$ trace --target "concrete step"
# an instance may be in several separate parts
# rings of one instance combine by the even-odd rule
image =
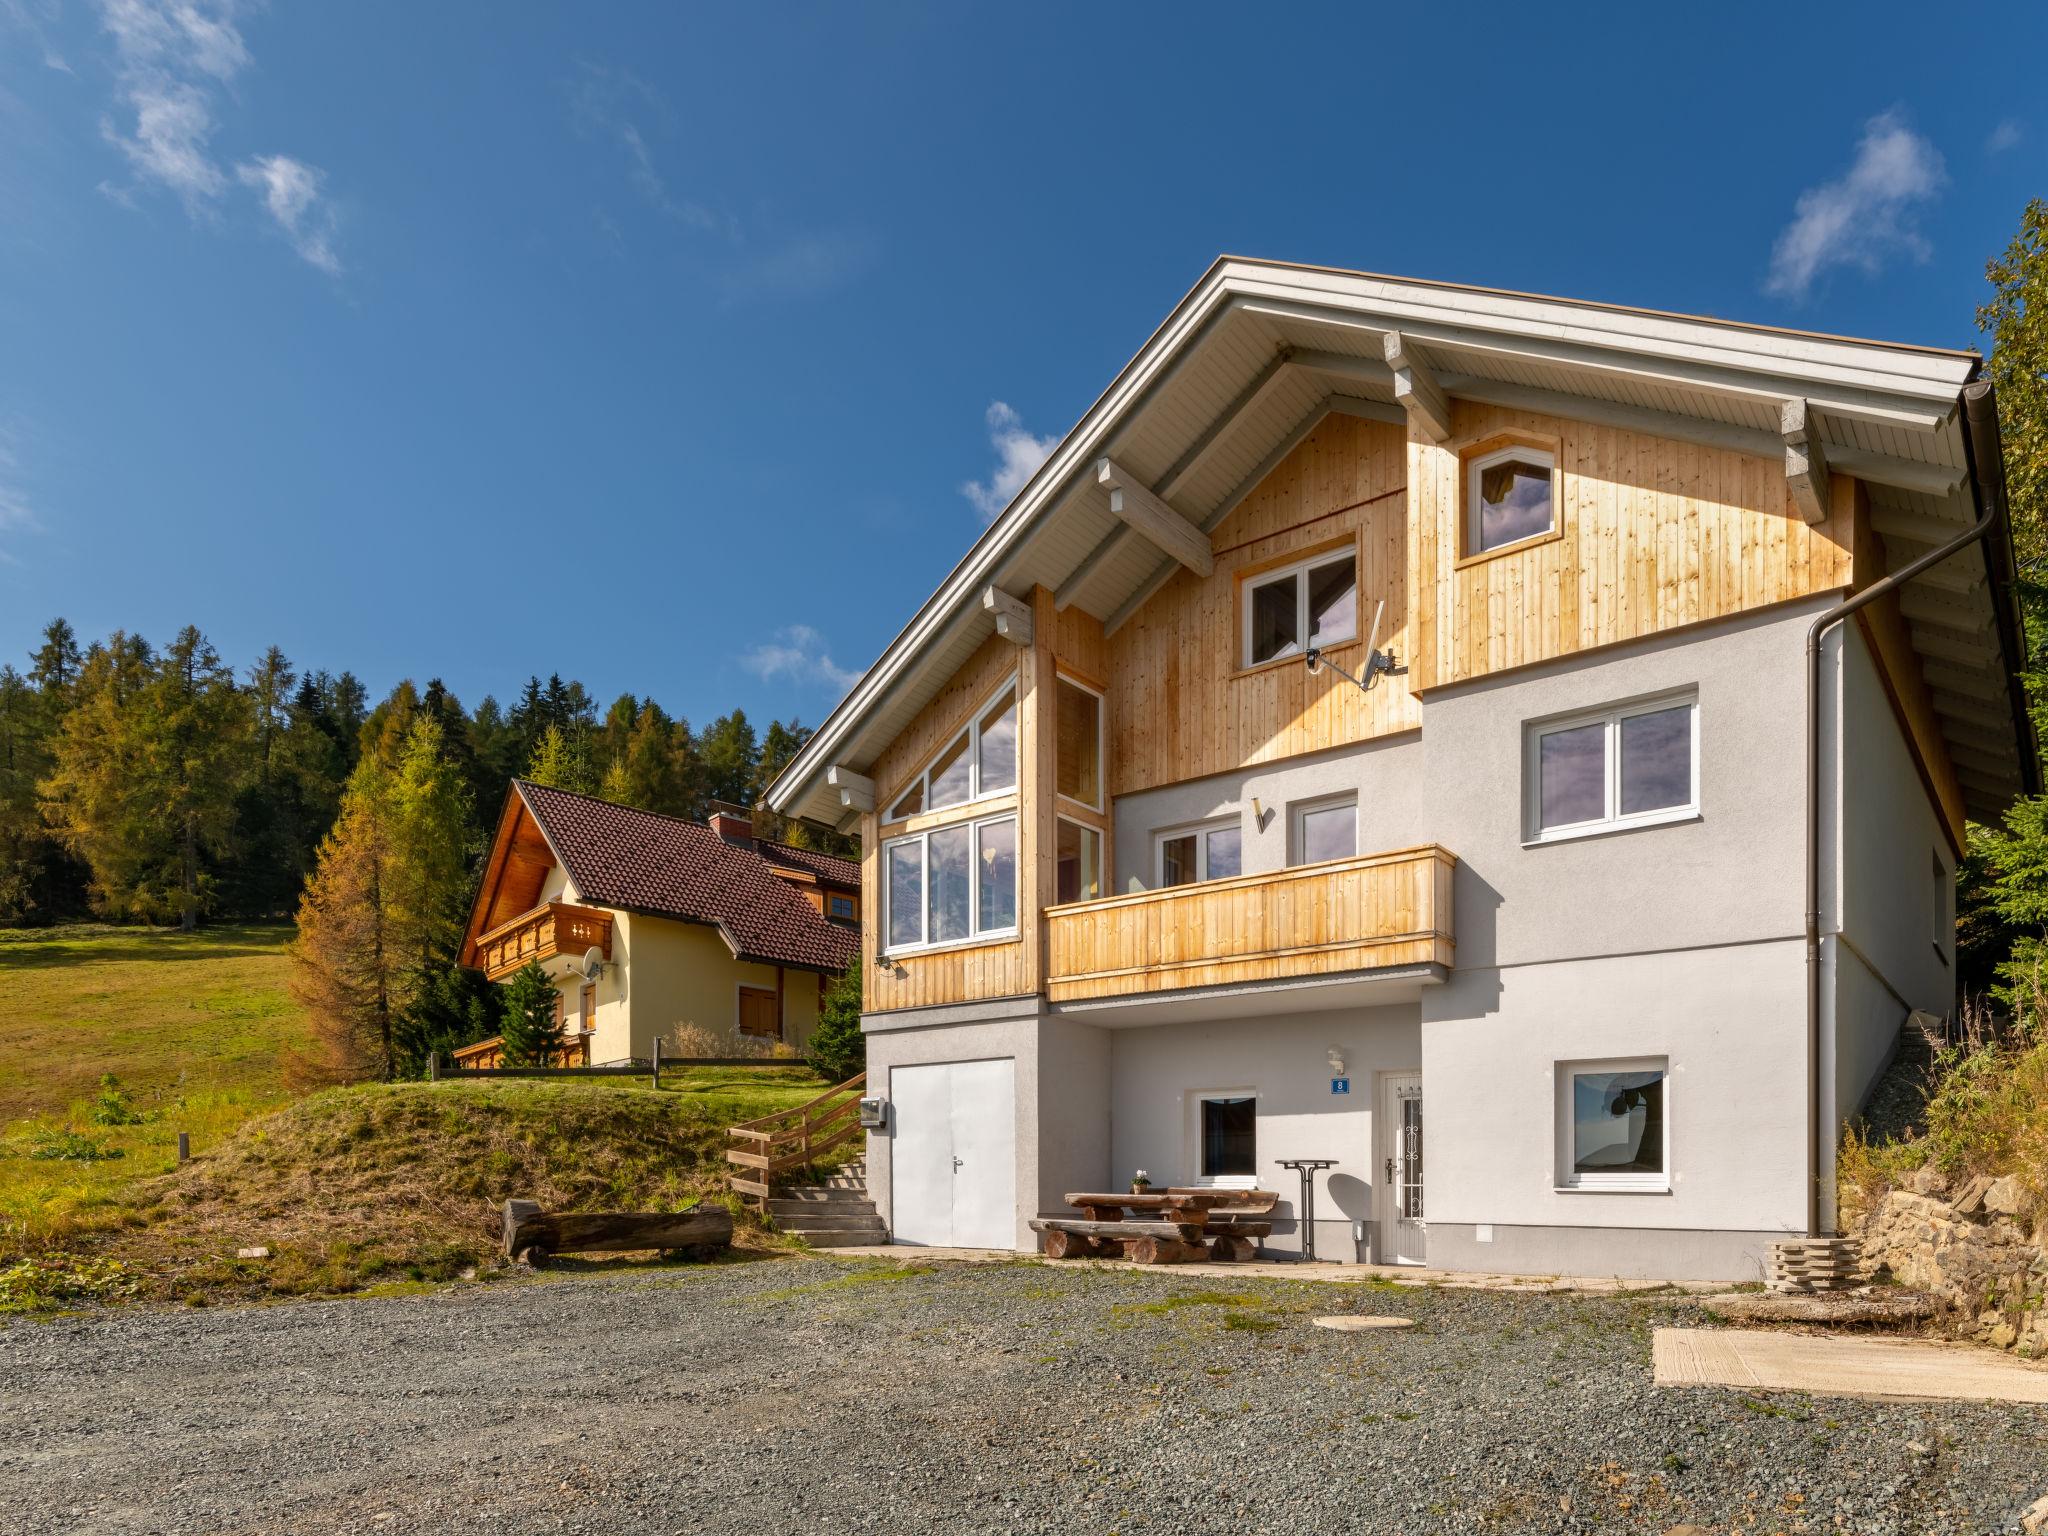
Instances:
[[[836,1198],[772,1198],[767,1203],[767,1214],[779,1222],[785,1217],[868,1216],[876,1213],[873,1201],[849,1191],[835,1192]]]
[[[770,1196],[771,1201],[794,1201],[812,1203],[838,1203],[868,1199],[865,1188],[850,1186],[817,1186],[795,1185],[777,1187]]]
[[[887,1233],[877,1225],[877,1229],[839,1230],[807,1230],[800,1234],[809,1245],[819,1248],[869,1246],[880,1246],[887,1242]]]
[[[880,1235],[886,1229],[880,1217],[874,1214],[846,1213],[828,1209],[817,1213],[774,1218],[774,1225],[780,1231],[805,1235],[820,1231],[861,1231]]]

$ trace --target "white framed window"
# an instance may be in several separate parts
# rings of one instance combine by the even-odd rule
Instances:
[[[1240,628],[1243,639],[1242,666],[1249,667],[1302,653],[1309,647],[1324,648],[1359,637],[1359,611],[1356,547],[1349,544],[1243,580],[1240,589]]]
[[[1290,808],[1290,863],[1304,865],[1354,857],[1358,852],[1357,805],[1355,795],[1296,804]]]
[[[1558,1064],[1558,1187],[1571,1190],[1669,1191],[1671,1178],[1668,1062],[1661,1057]]]
[[[883,843],[884,954],[1017,933],[1017,816],[1010,814],[936,828]]]
[[[1555,454],[1543,449],[1515,444],[1471,457],[1464,466],[1467,519],[1465,552],[1469,555],[1485,553],[1552,532],[1556,529]]]
[[[1056,680],[1055,787],[1058,795],[1098,811],[1103,807],[1104,766],[1103,762],[1102,697],[1098,692],[1062,674]]]
[[[1189,1095],[1190,1164],[1195,1170],[1194,1183],[1198,1186],[1251,1189],[1257,1187],[1257,1091],[1252,1089],[1202,1090]]]
[[[1097,900],[1103,895],[1102,834],[1096,828],[1061,817],[1056,819],[1056,878],[1055,901],[1060,903]]]
[[[1016,789],[1018,781],[1018,723],[1017,684],[1013,676],[989,697],[966,726],[936,754],[927,767],[898,795],[883,818],[887,822],[900,821],[925,811],[945,809]]]
[[[1696,693],[1660,697],[1600,711],[1531,724],[1525,730],[1525,834],[1528,841],[1540,842],[1693,818],[1699,814],[1699,731]]]
[[[1955,878],[1944,864],[1940,850],[1931,851],[1931,938],[1935,954],[1946,963],[1950,957],[1955,937]]]
[[[1155,883],[1160,888],[1234,877],[1242,873],[1242,834],[1240,822],[1234,818],[1186,828],[1172,829],[1155,834]]]

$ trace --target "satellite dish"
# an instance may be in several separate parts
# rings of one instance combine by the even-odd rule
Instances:
[[[582,958],[581,973],[586,981],[597,979],[602,973],[604,965],[604,957],[601,948],[593,946],[586,950]]]

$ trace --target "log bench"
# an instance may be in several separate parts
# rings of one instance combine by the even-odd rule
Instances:
[[[704,1204],[679,1212],[546,1213],[535,1201],[507,1200],[503,1217],[503,1251],[508,1261],[522,1258],[535,1267],[543,1266],[552,1254],[660,1250],[699,1258],[729,1246],[733,1232],[732,1213],[723,1206]]]
[[[1206,1221],[1150,1220],[1107,1220],[1088,1218],[1033,1218],[1028,1225],[1042,1236],[1044,1253],[1051,1259],[1119,1256],[1139,1264],[1166,1264],[1207,1259],[1229,1262],[1252,1259],[1257,1241],[1270,1233],[1271,1222],[1235,1217],[1219,1225],[1212,1216]]]

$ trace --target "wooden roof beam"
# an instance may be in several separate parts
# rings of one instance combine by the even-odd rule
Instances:
[[[1787,489],[1805,521],[1811,525],[1825,521],[1831,505],[1828,460],[1807,400],[1800,398],[1785,401],[1781,408],[1781,434],[1784,440],[1784,458]]]
[[[1210,541],[1187,520],[1115,461],[1105,456],[1097,465],[1097,480],[1108,492],[1111,513],[1183,566],[1205,578],[1213,573],[1214,561]]]
[[[983,590],[982,607],[994,617],[996,634],[1017,647],[1027,647],[1032,644],[1034,631],[1030,605],[992,585]]]
[[[875,787],[872,780],[843,766],[835,765],[827,770],[826,782],[834,791],[841,807],[850,812],[871,812],[875,810]]]
[[[1411,341],[1398,331],[1388,331],[1383,340],[1385,361],[1392,372],[1395,401],[1405,408],[1414,427],[1431,441],[1439,444],[1448,441],[1451,435],[1451,416],[1449,400],[1430,365],[1418,352]]]

